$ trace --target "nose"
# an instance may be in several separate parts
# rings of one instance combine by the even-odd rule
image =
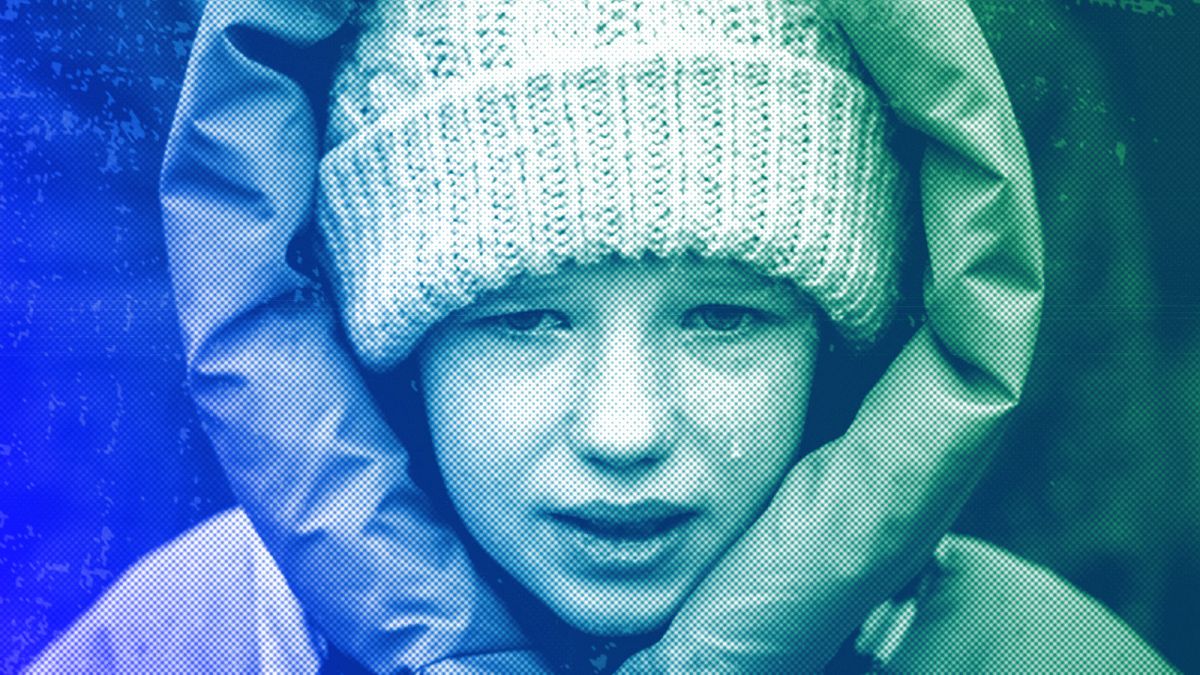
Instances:
[[[574,449],[586,462],[611,470],[626,470],[649,467],[663,460],[669,454],[673,440],[671,416],[656,357],[655,351],[637,331],[623,331],[606,337],[603,344],[581,368],[575,414]]]

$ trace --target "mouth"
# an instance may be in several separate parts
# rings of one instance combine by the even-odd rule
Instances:
[[[650,570],[665,562],[684,542],[690,526],[700,515],[697,509],[660,501],[647,501],[630,504],[615,504],[607,502],[593,502],[547,512],[559,543],[568,549],[574,559],[593,572],[627,573]]]
[[[612,539],[629,540],[648,539],[667,532],[682,525],[693,517],[695,513],[684,513],[668,516],[635,520],[628,520],[623,518],[587,517],[564,513],[555,513],[550,516],[562,524],[579,529],[594,536]]]

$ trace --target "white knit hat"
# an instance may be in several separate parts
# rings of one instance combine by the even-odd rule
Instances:
[[[386,369],[405,357],[432,324],[487,290],[503,287],[521,273],[549,273],[567,259],[589,264],[609,254],[673,256],[686,252],[744,262],[760,273],[792,280],[816,301],[848,340],[869,341],[888,317],[895,299],[903,198],[899,167],[885,145],[887,117],[876,93],[859,80],[847,42],[803,0],[381,0],[364,15],[364,32],[339,69],[333,90],[328,152],[321,165],[320,217],[349,334],[366,364]]]

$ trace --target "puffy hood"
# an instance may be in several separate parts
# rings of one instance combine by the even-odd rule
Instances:
[[[328,72],[351,6],[335,1],[215,0],[207,8],[194,46],[164,165],[161,190],[173,280],[194,399],[233,488],[298,597],[333,642],[376,671],[416,670],[465,653],[517,653],[526,643],[503,606],[475,574],[461,544],[408,476],[406,452],[381,417],[315,283],[289,266],[290,245],[312,222],[320,133],[317,110],[330,83],[313,72]],[[1041,244],[1027,157],[999,75],[968,7],[961,1],[828,2],[823,11],[841,28],[900,118],[929,137],[919,179],[930,261],[924,295],[928,318],[866,400],[848,434],[799,463],[767,513],[677,618],[660,654],[684,654],[690,645],[722,645],[724,659],[743,670],[801,670],[820,665],[873,605],[899,588],[931,551],[987,463],[989,442],[1017,401],[1033,347],[1042,294]],[[809,652],[791,655],[796,634],[806,635]],[[747,563],[774,574],[738,574]]]

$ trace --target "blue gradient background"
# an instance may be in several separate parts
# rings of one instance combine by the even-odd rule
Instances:
[[[990,538],[1063,574],[1117,611],[1182,669],[1200,671],[1200,590],[1200,384],[1200,152],[1200,73],[1200,1],[1173,0],[1173,16],[1158,17],[1086,0],[972,0],[997,57],[1030,146],[1046,228],[1048,294],[1045,323],[1024,406],[994,467],[960,521],[959,529]],[[192,3],[171,1],[93,2],[8,0],[0,9],[0,672],[19,670],[139,556],[232,501],[188,400],[156,197],[159,166],[198,15]]]

